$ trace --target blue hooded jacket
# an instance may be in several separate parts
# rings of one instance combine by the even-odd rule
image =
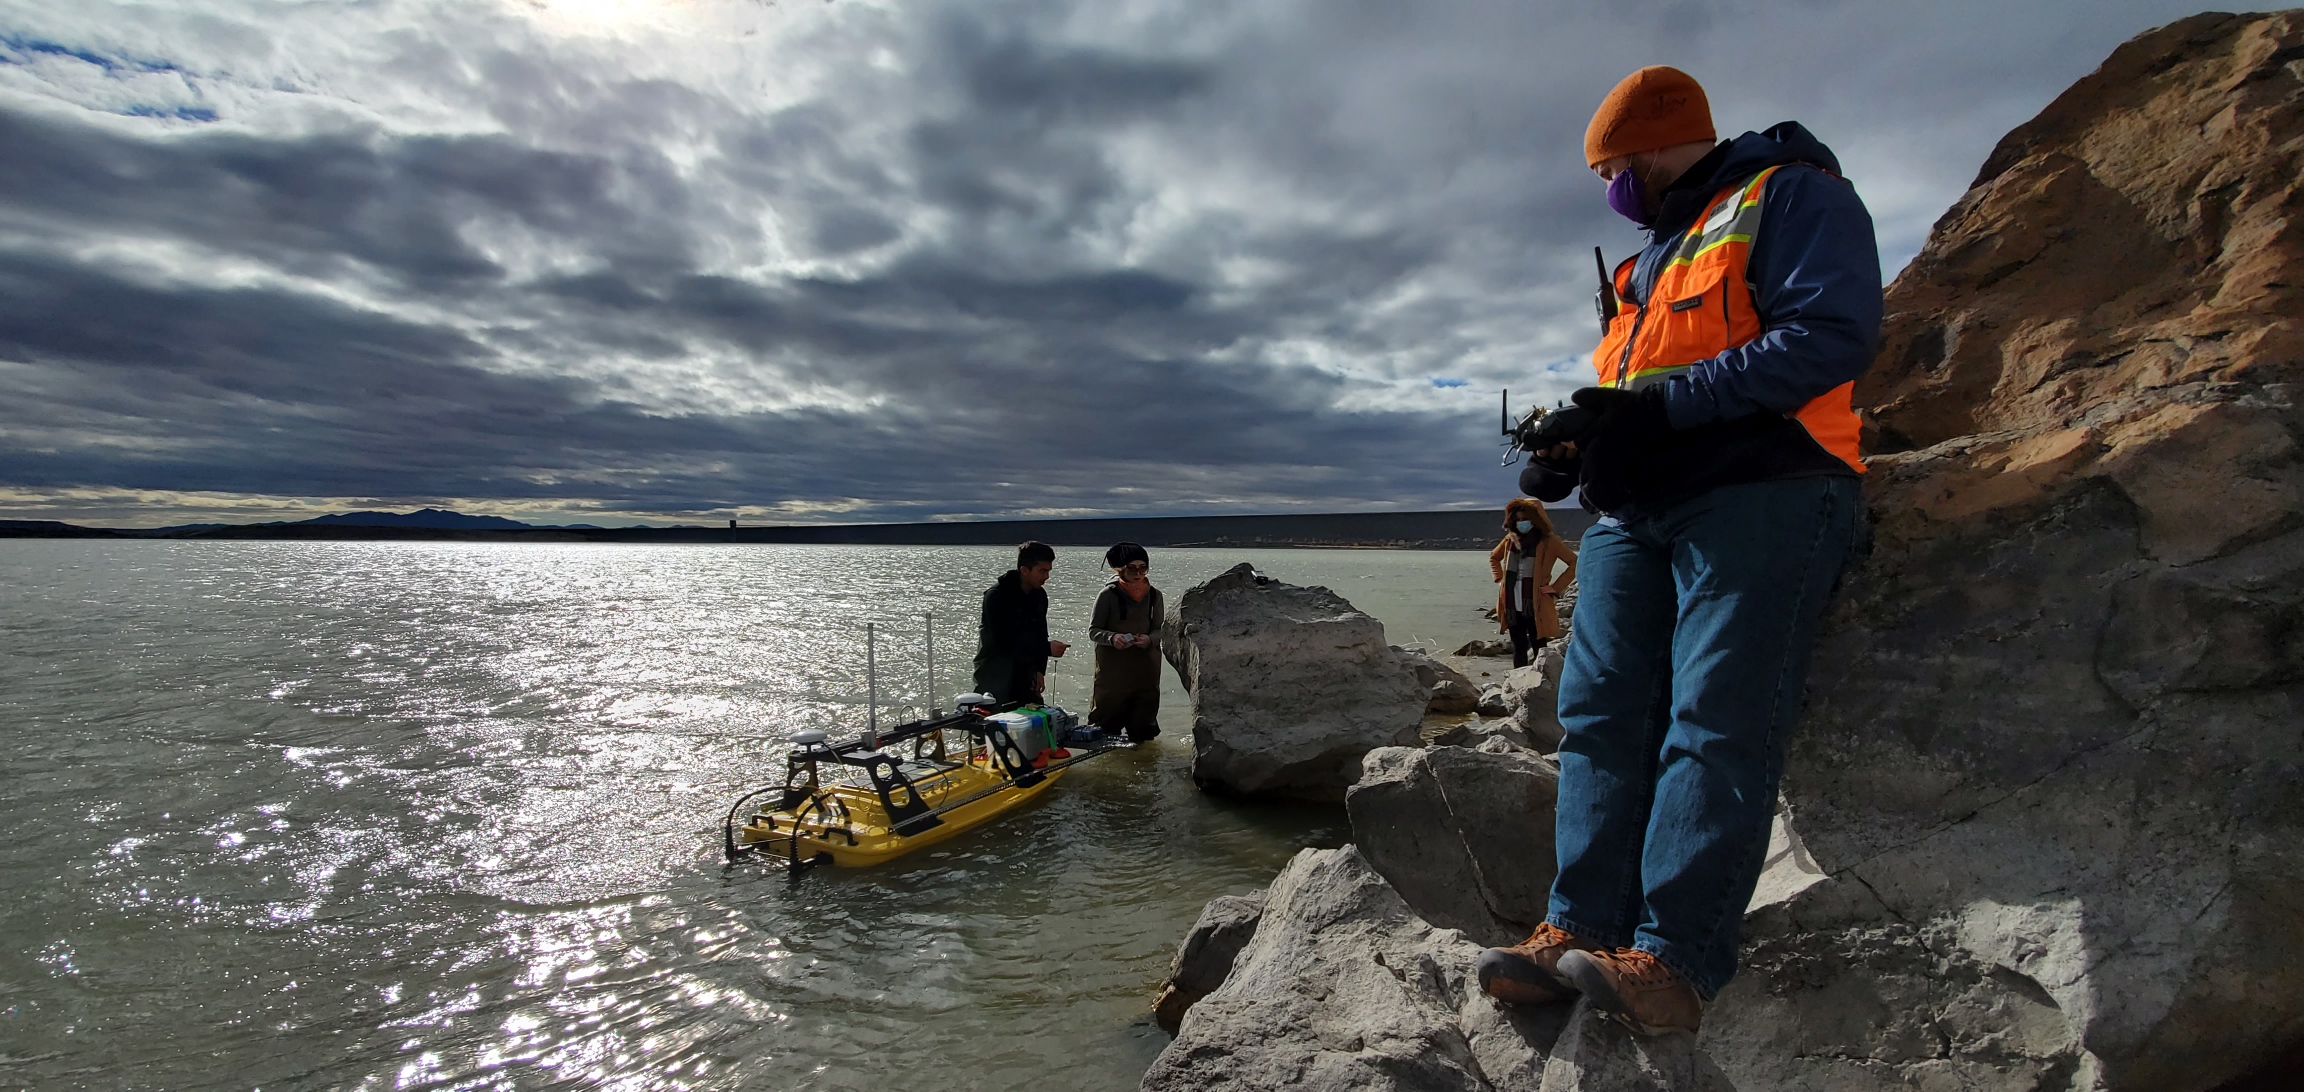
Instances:
[[[1839,164],[1832,152],[1795,121],[1723,142],[1666,188],[1650,231],[1651,241],[1635,260],[1627,297],[1636,304],[1646,301],[1663,263],[1715,194],[1778,165],[1764,192],[1761,226],[1749,252],[1746,275],[1764,331],[1758,338],[1692,366],[1659,388],[1669,432],[1645,436],[1636,444],[1595,442],[1577,467],[1534,468],[1524,490],[1554,500],[1581,483],[1587,507],[1623,519],[1732,483],[1854,473],[1788,416],[1809,401],[1865,373],[1876,351],[1882,315],[1882,279],[1871,217],[1852,186],[1837,176]]]

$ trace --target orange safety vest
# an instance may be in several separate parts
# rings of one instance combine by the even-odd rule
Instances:
[[[1765,332],[1746,273],[1751,243],[1759,231],[1765,182],[1781,167],[1771,167],[1741,186],[1728,187],[1716,195],[1693,226],[1685,231],[1658,273],[1644,305],[1631,305],[1628,296],[1637,255],[1616,267],[1613,289],[1621,306],[1592,356],[1600,385],[1637,389],[1660,383],[1722,353],[1755,340]],[[1852,409],[1853,382],[1838,385],[1791,414],[1820,446],[1859,473],[1866,471],[1858,450],[1860,423]]]

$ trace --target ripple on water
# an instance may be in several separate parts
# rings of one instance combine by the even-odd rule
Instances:
[[[999,549],[5,541],[0,550],[0,710],[1,816],[14,836],[1,847],[0,1083],[47,1087],[531,1087],[880,1089],[905,1076],[954,1087],[1128,1088],[1163,1041],[1145,1010],[1177,940],[1208,897],[1259,887],[1296,848],[1342,837],[1335,811],[1229,805],[1196,794],[1185,775],[1183,695],[1168,687],[1169,739],[1082,767],[1031,810],[881,870],[813,873],[803,881],[718,859],[718,818],[729,799],[764,780],[794,729],[853,730],[863,716],[862,620],[887,624],[886,715],[958,690],[976,595],[1011,557]],[[1298,582],[1343,584],[1366,605],[1392,594],[1409,633],[1480,636],[1487,574],[1477,555],[1294,552],[1258,557],[1260,567]],[[1099,584],[1095,573],[1061,563],[1052,591],[1057,628],[1077,629]],[[1175,590],[1237,561],[1238,555],[1162,551],[1156,577]],[[925,610],[939,616],[939,681],[929,682],[911,651]],[[1063,704],[1086,708],[1086,665],[1058,664],[1050,689]]]

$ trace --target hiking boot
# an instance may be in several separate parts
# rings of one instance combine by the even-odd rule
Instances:
[[[1599,949],[1552,924],[1539,924],[1528,938],[1515,946],[1484,949],[1475,966],[1482,991],[1500,1001],[1521,1006],[1571,1001],[1576,995],[1575,987],[1556,970],[1565,952]]]
[[[1611,951],[1574,951],[1563,954],[1557,964],[1558,972],[1580,990],[1592,1005],[1642,1035],[1651,1036],[1673,1032],[1696,1033],[1706,1004],[1693,986],[1646,950],[1622,948]]]

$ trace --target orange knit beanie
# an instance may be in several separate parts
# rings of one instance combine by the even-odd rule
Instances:
[[[1696,79],[1671,66],[1651,66],[1640,69],[1617,84],[1604,99],[1590,121],[1585,138],[1585,152],[1590,167],[1617,156],[1652,151],[1684,143],[1717,139],[1706,94]]]

